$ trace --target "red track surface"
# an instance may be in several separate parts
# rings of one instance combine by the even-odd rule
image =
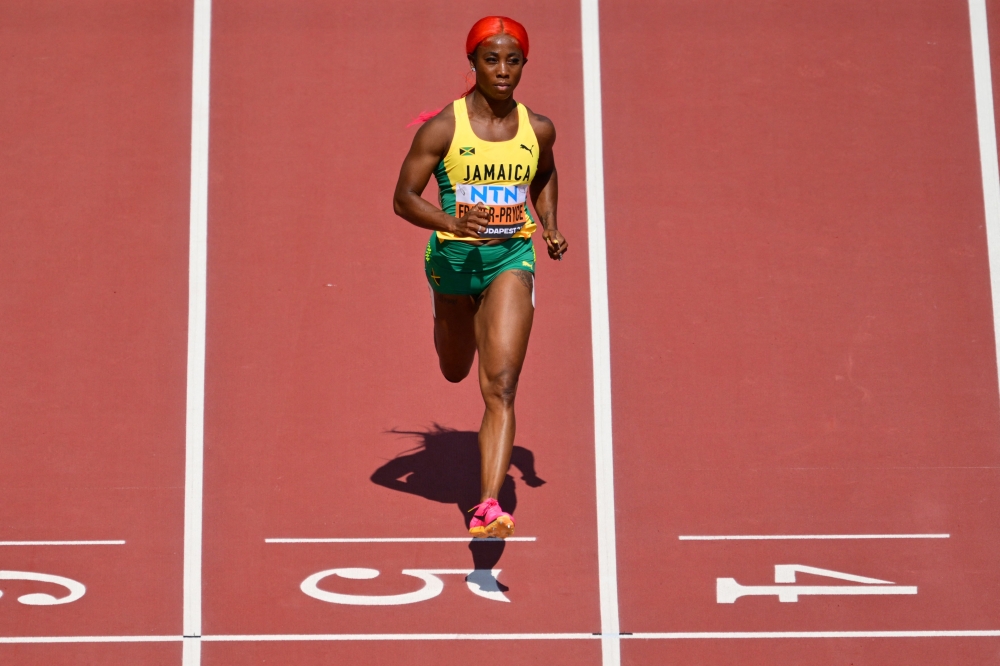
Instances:
[[[550,3],[544,16],[534,12],[532,66],[521,98],[538,111],[558,118],[562,217],[573,255],[556,266],[540,260],[537,319],[519,394],[518,445],[533,452],[542,487],[528,488],[515,471],[519,535],[537,536],[538,542],[508,544],[498,567],[512,603],[503,605],[471,595],[457,577],[439,598],[418,605],[366,608],[332,605],[304,596],[298,586],[309,574],[336,567],[371,567],[383,572],[377,581],[335,583],[329,588],[346,593],[395,594],[413,589],[413,580],[398,573],[407,568],[473,568],[468,544],[264,544],[272,537],[462,537],[463,516],[453,498],[475,481],[475,435],[483,408],[474,379],[453,387],[439,375],[432,344],[430,302],[421,269],[427,234],[393,217],[390,200],[396,169],[413,135],[406,125],[418,112],[452,100],[463,87],[462,34],[485,10],[446,3],[331,3],[299,2],[292,11],[285,2],[216,2],[214,15],[206,450],[205,633],[599,632],[595,543],[592,403],[583,172],[582,102],[579,58],[558,55],[579,52],[578,10],[573,2]],[[411,486],[442,501],[389,489],[368,480],[379,467],[422,441],[392,430],[433,432],[435,424],[465,433],[434,438],[429,445],[446,451],[412,468]],[[315,643],[295,646],[296,654],[318,657],[348,650],[362,663],[393,663],[401,647],[382,643],[343,647]],[[212,645],[204,663],[245,663],[226,653],[272,655],[282,647]],[[524,664],[559,646],[516,649]],[[600,661],[598,644],[578,647],[581,663]],[[439,67],[408,67],[415,59],[453,64]],[[528,12],[526,3],[508,9],[517,16]],[[451,648],[425,647],[428,657]],[[473,460],[471,469],[449,459]]]
[[[994,627],[1000,618],[992,600],[1000,584],[995,560],[1000,512],[997,471],[1000,430],[967,7],[961,2],[836,3],[614,3],[603,4],[606,163],[616,475],[633,481],[617,488],[621,620],[623,632],[964,629]],[[738,643],[686,645],[683,654],[710,663],[878,663],[889,653],[900,663],[936,663],[923,642],[828,641]],[[731,577],[746,585],[773,584],[773,565],[794,563],[920,586],[918,596],[800,598],[799,603],[780,603],[773,597],[739,599],[734,605],[715,603],[715,578]],[[948,540],[679,542],[678,535],[952,533]],[[948,639],[951,651],[997,655],[996,639]],[[625,641],[623,663],[656,663],[657,645]],[[655,42],[657,72],[637,67],[630,44]]]
[[[0,133],[0,430],[0,540],[127,540],[124,546],[0,547],[0,569],[60,575],[82,582],[89,591],[79,602],[57,606],[24,606],[15,600],[26,592],[64,593],[55,586],[5,581],[0,606],[0,636],[176,634],[180,623],[183,490],[188,191],[190,176],[190,116],[191,24],[189,2],[31,2],[5,2],[0,10]],[[0,662],[5,664],[112,663],[164,663],[163,655],[179,656],[178,646],[0,646]]]
[[[620,617],[622,632],[957,630],[998,629],[996,548],[1000,540],[1000,418],[968,20],[965,2],[650,2],[603,0],[601,25]],[[522,18],[532,36],[532,57],[518,98],[557,124],[562,226],[572,247],[563,263],[539,258],[536,324],[518,397],[518,446],[505,506],[516,496],[518,533],[538,540],[471,548],[459,543],[265,544],[267,538],[463,537],[463,509],[477,490],[475,438],[482,407],[474,380],[451,386],[437,372],[421,258],[427,235],[392,216],[389,197],[417,112],[442,105],[463,90],[463,35],[472,21],[498,8],[484,3],[215,1],[213,11],[204,526],[204,635],[600,632],[579,3],[505,3],[503,13]],[[7,2],[0,10],[0,183],[0,400],[0,540],[125,539],[125,546],[0,547],[0,569],[65,575],[88,585],[86,597],[65,606],[28,607],[15,598],[40,586],[3,581],[0,636],[176,636],[180,635],[191,64],[191,2],[52,2]],[[1000,664],[997,638],[669,640],[623,639],[623,664]],[[465,641],[205,641],[205,665],[268,663],[451,664],[479,657],[485,648]],[[299,591],[306,576],[335,567],[372,567],[382,574],[374,581],[326,580],[322,588],[350,594],[397,594],[415,587],[402,569],[466,569],[496,567],[511,604],[482,599],[451,574],[440,597],[415,605],[360,607],[323,603]],[[778,563],[807,565],[918,586],[917,596],[752,598],[717,604],[716,578],[767,586]],[[0,646],[3,664],[179,664],[178,643]],[[600,664],[597,640],[521,640],[502,646],[504,664]],[[690,542],[679,535],[949,533],[949,540]],[[995,80],[1000,80],[1000,3],[990,0]]]

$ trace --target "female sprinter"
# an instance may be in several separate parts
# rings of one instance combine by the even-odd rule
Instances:
[[[448,381],[459,382],[469,374],[475,354],[479,354],[478,376],[485,409],[478,439],[481,456],[481,503],[475,507],[469,530],[474,537],[508,537],[514,533],[514,520],[496,501],[509,466],[515,434],[514,401],[533,320],[535,254],[531,239],[537,225],[525,203],[530,195],[550,258],[560,260],[568,245],[557,228],[556,215],[558,187],[552,147],[556,137],[553,123],[516,102],[513,96],[528,58],[529,42],[523,26],[509,18],[493,16],[478,20],[467,37],[466,52],[477,83],[461,98],[446,107],[418,130],[400,172],[394,196],[394,212],[414,225],[434,231],[425,252],[425,273],[432,292],[435,344],[442,373]],[[440,209],[420,197],[433,172],[438,182]]]

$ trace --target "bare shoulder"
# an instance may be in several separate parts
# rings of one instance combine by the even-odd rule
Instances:
[[[443,156],[449,149],[455,129],[455,119],[453,105],[449,103],[436,115],[422,124],[416,133],[413,140],[413,147],[423,152],[432,152]]]
[[[556,131],[553,123],[548,117],[535,113],[529,107],[524,107],[527,109],[530,123],[535,134],[542,148],[551,148],[555,141],[556,137]]]

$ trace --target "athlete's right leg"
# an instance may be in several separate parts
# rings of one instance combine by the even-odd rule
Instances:
[[[534,314],[533,293],[533,273],[521,270],[507,270],[496,277],[483,294],[480,309],[476,316],[479,354],[479,379],[485,410],[478,439],[481,453],[481,501],[497,497],[508,472],[516,428],[514,404],[520,374],[524,362]]]
[[[434,341],[439,360],[439,366],[445,378],[451,382],[459,382],[469,374],[476,352],[476,340],[474,322],[474,317],[478,307],[477,299],[472,296],[442,294],[432,290],[434,309]]]

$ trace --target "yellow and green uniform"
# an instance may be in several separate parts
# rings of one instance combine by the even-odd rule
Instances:
[[[530,238],[537,227],[527,205],[529,186],[537,170],[539,147],[525,107],[518,103],[518,131],[513,139],[495,142],[481,140],[472,130],[465,98],[454,101],[455,132],[447,153],[434,171],[439,187],[439,200],[443,211],[459,218],[470,209],[480,203],[487,207],[488,225],[478,238],[465,238],[441,231],[433,232],[425,253],[425,273],[433,289],[442,293],[476,295],[482,292],[497,275],[506,270],[516,269],[534,272],[535,255]],[[495,245],[477,245],[469,241],[504,239],[503,243]]]

